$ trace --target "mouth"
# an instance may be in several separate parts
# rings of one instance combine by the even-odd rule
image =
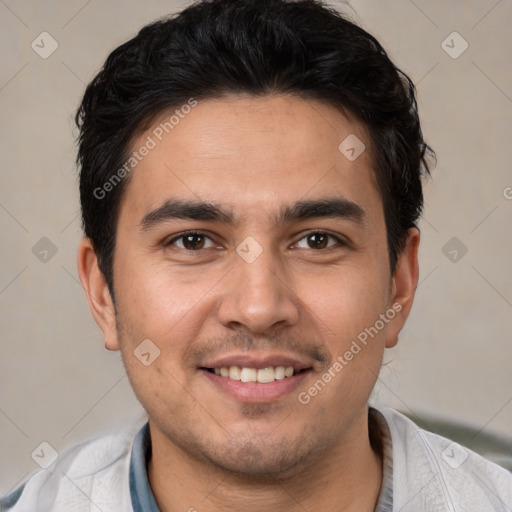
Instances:
[[[227,394],[241,402],[252,402],[261,403],[275,401],[294,391],[304,379],[313,372],[313,366],[311,362],[289,357],[280,356],[252,357],[242,355],[238,357],[228,357],[215,361],[209,362],[198,368],[216,390]]]
[[[201,368],[218,376],[243,383],[256,382],[261,384],[265,384],[289,378],[310,370],[310,368],[297,369],[292,366],[278,366],[274,367],[270,366],[264,368],[242,367],[236,365],[232,366],[227,366],[212,368]]]

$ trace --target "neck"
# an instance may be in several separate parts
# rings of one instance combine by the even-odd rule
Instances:
[[[286,475],[273,475],[269,477],[258,477],[230,473],[213,465],[192,457],[167,439],[150,420],[151,443],[153,447],[152,456],[148,464],[148,477],[156,500],[161,512],[196,511],[222,512],[243,510],[249,512],[254,512],[268,509],[277,512],[302,512],[306,510],[318,510],[337,512],[372,512],[376,505],[382,482],[382,462],[381,455],[372,450],[369,439],[368,417],[366,410],[338,444],[329,448],[322,459],[303,463],[301,467]]]

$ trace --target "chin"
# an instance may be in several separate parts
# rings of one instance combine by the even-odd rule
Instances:
[[[244,439],[239,437],[230,439],[223,450],[203,454],[212,464],[221,469],[242,478],[247,477],[252,481],[256,480],[262,482],[266,480],[275,482],[276,479],[287,479],[302,471],[304,466],[312,463],[313,459],[320,458],[319,447],[313,447],[309,443],[297,440],[292,441],[288,439],[272,440],[267,435],[257,439],[253,437]]]

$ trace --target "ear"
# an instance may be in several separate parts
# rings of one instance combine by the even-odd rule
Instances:
[[[405,247],[398,257],[397,264],[392,278],[390,298],[390,308],[396,311],[396,315],[388,325],[386,341],[386,348],[390,348],[396,346],[399,333],[402,329],[408,317],[411,310],[415,293],[417,287],[419,274],[418,257],[418,251],[420,239],[420,231],[416,228],[411,228],[408,231]]]
[[[79,276],[83,287],[86,293],[91,312],[96,322],[103,332],[105,340],[105,347],[109,350],[119,350],[119,343],[117,335],[116,325],[115,308],[105,279],[98,265],[98,260],[91,241],[89,238],[83,238],[79,245],[78,252],[77,263]]]

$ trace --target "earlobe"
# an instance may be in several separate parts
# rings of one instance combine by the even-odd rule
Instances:
[[[418,282],[419,271],[418,260],[418,251],[420,239],[420,231],[416,228],[411,228],[408,232],[405,247],[398,257],[398,260],[392,280],[389,306],[398,312],[388,327],[386,342],[386,348],[392,348],[397,344],[399,332],[401,331],[408,317],[411,310]]]
[[[80,279],[88,300],[93,317],[100,328],[103,332],[105,340],[105,347],[109,350],[119,350],[119,342],[117,334],[115,310],[113,302],[105,279],[98,265],[98,260],[91,241],[89,238],[83,238],[79,245],[77,259],[77,266]]]

